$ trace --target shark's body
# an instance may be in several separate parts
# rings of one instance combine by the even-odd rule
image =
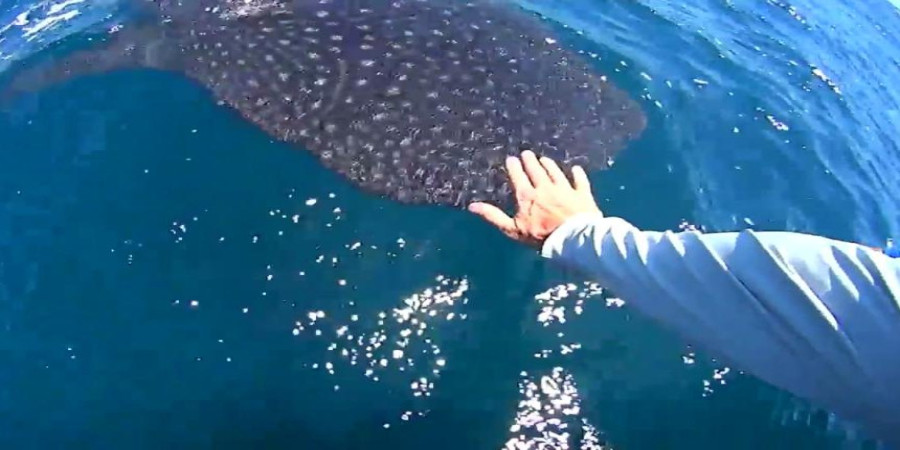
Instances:
[[[323,165],[336,171],[366,191],[387,196],[401,202],[463,206],[475,199],[505,203],[511,198],[503,167],[504,157],[527,147],[569,165],[576,163],[602,169],[620,148],[642,131],[646,121],[637,104],[595,72],[575,54],[557,45],[541,20],[510,5],[496,1],[416,0],[305,0],[255,3],[195,1],[161,0],[153,3],[158,20],[122,30],[107,46],[73,55],[51,67],[25,74],[12,84],[18,88],[36,87],[81,73],[103,71],[125,66],[144,67],[180,72],[209,89],[214,97],[280,140],[295,143],[318,156]]]

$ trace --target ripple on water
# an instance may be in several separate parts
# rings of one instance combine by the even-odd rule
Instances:
[[[322,310],[309,311],[305,316],[295,322],[292,335],[303,338],[311,338],[326,348],[330,359],[309,365],[313,370],[323,370],[329,375],[334,375],[339,370],[350,370],[363,378],[375,383],[389,376],[392,382],[405,378],[410,397],[418,399],[430,397],[442,372],[448,365],[447,357],[442,352],[435,330],[447,323],[466,320],[465,305],[469,302],[465,294],[469,288],[467,279],[451,279],[439,274],[434,279],[434,284],[402,299],[396,307],[367,316],[361,316],[353,309],[355,302],[348,302],[348,309],[339,313],[327,313]],[[421,410],[402,412],[400,419],[407,422],[413,414],[424,415],[427,409],[425,402]],[[335,384],[334,389],[339,390],[340,386]]]

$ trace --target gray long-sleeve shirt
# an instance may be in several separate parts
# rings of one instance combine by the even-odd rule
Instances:
[[[585,213],[568,220],[547,239],[542,248],[542,256],[574,266],[642,312],[686,339],[758,378],[807,399],[867,428],[873,435],[900,449],[900,261],[864,246],[801,233],[744,231],[723,233],[641,231],[623,219]]]

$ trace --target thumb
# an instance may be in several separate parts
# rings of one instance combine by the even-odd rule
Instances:
[[[495,206],[490,204],[480,202],[476,202],[469,205],[468,210],[473,213],[481,217],[485,220],[498,228],[506,234],[511,234],[515,232],[516,226],[514,220],[503,211]]]

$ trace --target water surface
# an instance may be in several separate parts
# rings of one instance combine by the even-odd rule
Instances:
[[[0,439],[3,448],[501,448],[519,433],[510,432],[531,380],[540,392],[542,376],[574,382],[579,407],[555,412],[578,438],[585,429],[616,448],[836,448],[872,446],[854,427],[695,350],[574,275],[550,266],[465,213],[442,208],[402,206],[358,192],[307,155],[270,139],[185,81],[169,75],[125,72],[73,81],[19,101],[0,115]],[[665,1],[530,1],[524,4],[559,22],[561,37],[641,101],[650,116],[647,134],[624,152],[610,171],[591,175],[603,210],[649,229],[676,229],[684,220],[712,231],[744,228],[797,230],[874,244],[897,232],[896,137],[900,17],[889,1],[853,2],[700,1],[687,5]],[[0,64],[11,65],[64,36],[81,40],[117,25],[123,6],[112,2],[33,3],[0,0]],[[566,305],[563,324],[551,312]],[[553,392],[539,401],[561,401]]]

